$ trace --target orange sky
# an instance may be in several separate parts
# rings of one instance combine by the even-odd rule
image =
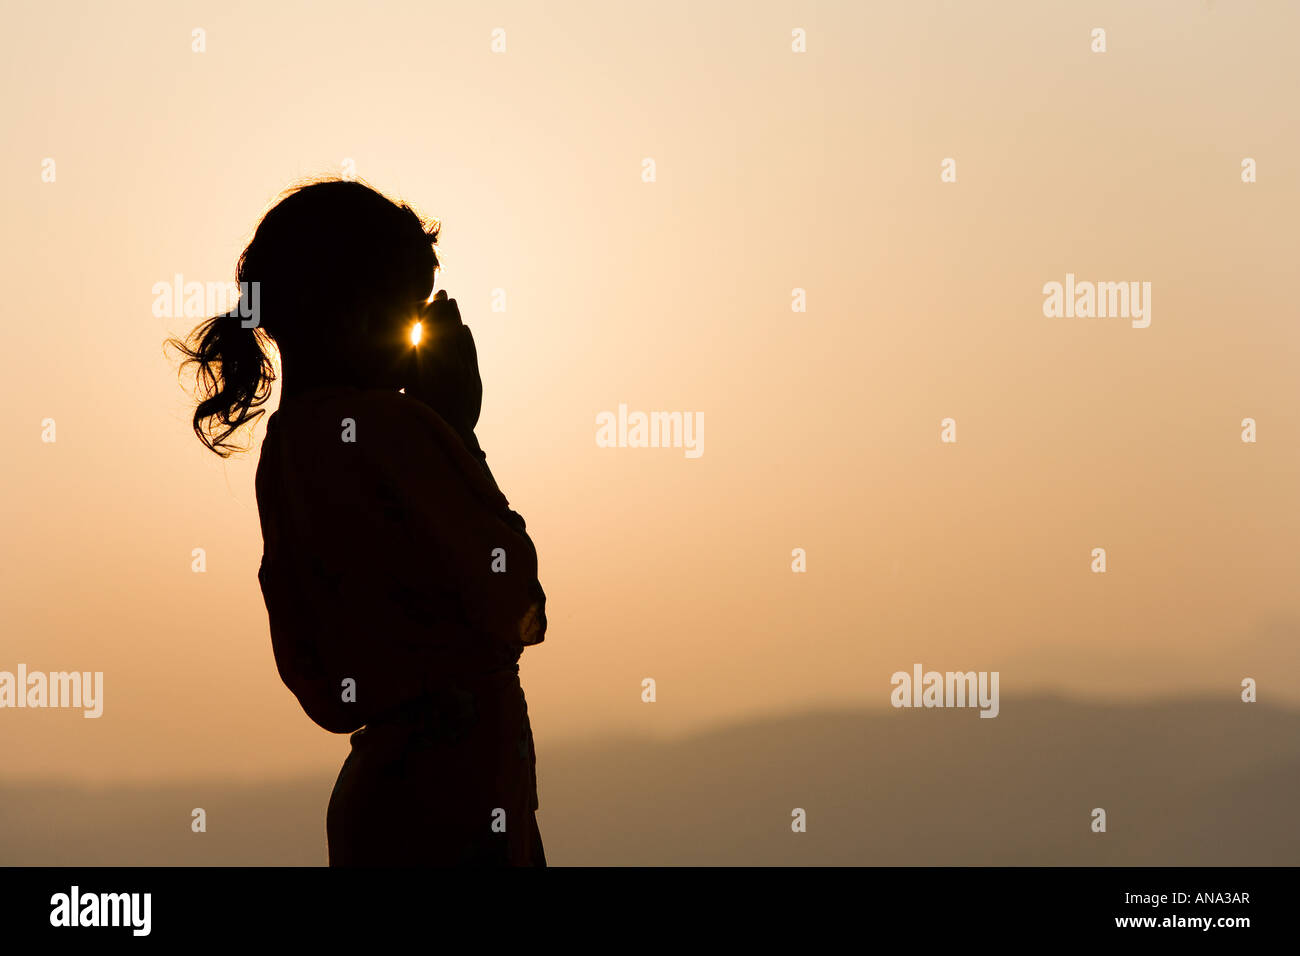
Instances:
[[[0,668],[104,671],[106,713],[0,711],[6,775],[89,779],[268,775],[341,761],[347,743],[312,726],[276,674],[256,575],[261,546],[252,484],[256,453],[223,463],[199,446],[162,340],[194,322],[152,316],[153,284],[172,279],[226,282],[263,209],[291,181],[354,161],[360,177],[443,221],[441,279],[477,338],[486,393],[479,435],[498,480],[538,545],[551,630],[522,664],[541,760],[547,741],[624,729],[677,733],[740,717],[828,703],[888,707],[890,673],[913,666],[1001,671],[1003,700],[1041,689],[1132,700],[1192,692],[1233,697],[1243,676],[1259,679],[1261,699],[1300,703],[1297,322],[1294,224],[1300,209],[1300,121],[1294,109],[1297,8],[1288,4],[819,4],[463,5],[72,4],[74,16],[25,5],[4,37],[3,263],[8,301],[0,370],[5,493],[0,500]],[[1152,283],[1153,323],[1042,316],[1042,286],[1070,271],[1082,279]],[[596,447],[595,415],[618,408],[703,412],[705,453]],[[1107,548],[1107,574],[1089,572],[1092,548]],[[793,547],[808,550],[808,574],[790,572]],[[1107,53],[1089,52],[1092,27],[1107,29]],[[1241,183],[1241,158],[1257,159],[1258,183]],[[642,678],[658,680],[658,703],[640,702]],[[792,28],[807,29],[808,53],[790,52]],[[957,420],[958,442],[939,443],[943,418]],[[957,159],[957,183],[939,181],[944,157]],[[193,548],[207,549],[207,573],[190,572]],[[1239,440],[1246,416],[1258,421],[1258,443]],[[791,289],[807,289],[807,312],[791,312]],[[492,28],[506,29],[506,53],[490,52]],[[206,29],[206,53],[191,52],[192,28]],[[656,160],[657,182],[641,182],[642,158]],[[57,421],[57,442],[41,442],[42,419]],[[506,290],[506,312],[491,312],[493,289]]]

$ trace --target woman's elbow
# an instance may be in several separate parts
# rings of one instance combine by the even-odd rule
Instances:
[[[354,732],[364,725],[365,719],[356,709],[356,704],[322,697],[313,693],[295,691],[295,694],[308,717],[319,726],[332,733],[343,734]]]

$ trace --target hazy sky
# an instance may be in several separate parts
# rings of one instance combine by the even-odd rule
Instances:
[[[256,574],[261,552],[251,454],[222,463],[191,435],[188,402],[161,342],[198,320],[152,315],[157,281],[226,282],[262,211],[292,181],[355,164],[357,176],[443,221],[441,279],[477,338],[486,395],[478,434],[503,491],[529,522],[548,599],[549,635],[521,663],[541,762],[548,741],[621,729],[672,732],[823,703],[888,707],[891,672],[925,667],[1000,671],[1003,698],[1042,689],[1137,702],[1182,692],[1234,697],[1243,676],[1259,680],[1261,700],[1300,702],[1298,318],[1295,225],[1300,209],[1297,6],[1287,3],[500,3],[29,4],[11,10],[0,44],[6,148],[0,150],[6,311],[1,354],[0,669],[104,671],[104,717],[86,721],[78,711],[0,710],[5,775],[135,779],[211,774],[258,777],[341,761],[348,741],[313,726],[277,676]],[[595,416],[618,407],[703,413],[704,451],[596,447]],[[1151,283],[1151,320],[1044,317],[1043,285],[1078,280]],[[641,703],[644,677],[657,679],[658,702]],[[1107,549],[1107,573],[1090,571],[1095,547]],[[807,573],[790,570],[795,547],[807,549]],[[942,419],[955,419],[957,442],[940,442]],[[1106,53],[1091,52],[1093,27],[1106,29]],[[793,29],[806,30],[807,53],[791,52]],[[1245,157],[1257,161],[1257,183],[1241,182]],[[940,181],[943,159],[955,159],[957,182]],[[1257,421],[1257,442],[1240,440],[1245,417]],[[207,573],[190,571],[197,547],[207,550]],[[806,289],[806,312],[792,311],[792,289]]]

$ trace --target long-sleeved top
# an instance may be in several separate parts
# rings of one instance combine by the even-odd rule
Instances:
[[[412,714],[435,715],[448,740],[456,740],[457,701],[470,701],[469,712],[491,712],[492,739],[475,739],[465,746],[503,752],[445,756],[459,773],[480,777],[492,800],[504,788],[524,788],[526,803],[537,806],[532,738],[517,676],[522,648],[542,642],[546,631],[545,595],[538,581],[537,555],[521,517],[511,510],[485,465],[439,415],[423,403],[397,392],[338,387],[317,389],[286,399],[270,418],[255,479],[264,546],[259,578],[268,611],[274,657],[280,676],[315,724],[339,734],[366,726],[372,740],[393,740],[396,750],[412,750],[410,733],[393,734],[386,728],[409,725]]]

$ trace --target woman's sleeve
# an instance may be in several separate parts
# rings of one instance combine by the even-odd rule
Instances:
[[[538,558],[522,517],[510,509],[480,460],[474,457],[451,427],[432,410],[412,398],[398,395],[386,399],[373,417],[359,418],[357,439],[385,510],[396,546],[394,575],[414,594],[431,593],[441,599],[449,598],[460,608],[464,618],[482,638],[525,646],[542,642],[546,630],[545,596],[538,579]]]

